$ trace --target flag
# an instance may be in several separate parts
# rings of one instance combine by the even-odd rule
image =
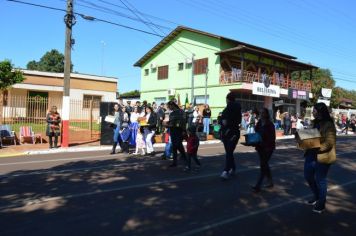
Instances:
[[[196,101],[196,97],[194,97],[193,106],[196,106],[197,105]]]
[[[178,106],[181,106],[180,95],[179,93],[178,96],[178,101],[177,102]]]
[[[185,106],[187,108],[189,106],[188,95],[186,92]]]

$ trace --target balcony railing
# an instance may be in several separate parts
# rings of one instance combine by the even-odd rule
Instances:
[[[221,71],[220,76],[220,84],[227,84],[241,82],[249,83],[258,82],[262,83],[262,77],[268,78],[273,85],[277,85],[285,89],[291,88],[306,91],[311,91],[312,85],[310,81],[291,80],[288,75],[288,77],[283,77],[276,73],[272,75],[261,75],[259,79],[258,77],[258,73],[250,71],[244,71],[243,75],[242,76],[241,70],[236,69],[238,70],[230,71]]]

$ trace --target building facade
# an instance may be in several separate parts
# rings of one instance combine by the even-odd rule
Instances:
[[[295,57],[213,34],[185,27],[179,26],[136,62],[135,66],[141,67],[141,99],[150,102],[156,101],[157,103],[166,102],[175,95],[183,104],[187,97],[189,102],[195,101],[196,104],[208,103],[212,110],[212,115],[214,119],[226,104],[225,95],[230,92],[235,92],[243,110],[249,110],[267,107],[271,112],[279,109],[293,113],[300,113],[300,103],[304,100],[308,100],[311,96],[311,81],[303,81],[299,79],[302,71],[307,70],[311,72],[316,66],[296,61]],[[292,78],[292,72],[297,72],[297,78]]]
[[[59,113],[61,113],[63,94],[63,87],[64,77],[63,73],[42,72],[40,71],[22,70],[25,79],[22,83],[16,84],[6,91],[4,95],[3,113],[5,118],[22,117],[44,117],[51,106],[57,106]],[[90,101],[93,101],[95,112],[94,116],[98,116],[99,111],[98,108],[100,101],[116,101],[116,96],[118,79],[114,77],[106,77],[74,73],[71,73],[70,88],[70,98],[73,102],[72,105],[81,106],[76,109],[71,110],[70,116],[71,120],[81,119],[86,110],[90,109]]]

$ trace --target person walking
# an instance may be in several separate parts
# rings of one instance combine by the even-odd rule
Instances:
[[[291,120],[290,116],[288,112],[287,111],[284,115],[283,121],[284,125],[284,135],[289,135],[290,130],[291,126]]]
[[[208,104],[205,104],[205,106],[203,110],[203,132],[205,132],[207,136],[209,135],[210,131],[210,124],[211,112],[210,108]]]
[[[146,154],[145,150],[146,144],[144,138],[144,128],[142,127],[141,126],[138,130],[136,137],[136,149],[134,153],[132,154],[137,155],[139,155],[140,153],[139,153],[141,150],[141,154],[143,156]]]
[[[164,103],[161,103],[157,110],[157,123],[158,133],[161,134],[163,133],[163,121],[165,117],[165,114]]]
[[[240,132],[239,128],[241,121],[242,117],[241,112],[241,107],[239,103],[235,101],[235,94],[231,92],[227,94],[226,99],[227,106],[225,108],[222,113],[221,120],[221,135],[222,141],[224,145],[226,156],[225,167],[220,177],[223,179],[227,179],[235,173],[236,169],[234,157],[233,153],[240,137]]]
[[[47,123],[46,134],[49,138],[49,147],[50,149],[54,148],[58,148],[58,138],[60,135],[60,128],[61,118],[58,112],[57,113],[57,108],[56,106],[52,106],[50,112],[47,114],[46,119]],[[53,136],[54,138],[54,144],[53,141]]]
[[[114,132],[113,139],[113,143],[112,150],[110,154],[115,154],[117,145],[119,144],[120,148],[120,151],[118,152],[122,152],[121,148],[120,143],[122,143],[120,132],[123,115],[121,110],[119,104],[115,104],[114,107],[114,116],[115,118],[113,124],[111,124],[112,127]]]
[[[138,114],[138,109],[135,105],[135,107],[133,107],[133,111],[131,112],[130,119],[130,123],[129,127],[131,131],[130,140],[129,144],[132,146],[136,146],[136,134],[137,136],[139,126],[138,119],[140,116],[139,112]]]
[[[172,165],[171,163],[170,167],[176,167],[177,165],[177,151],[179,151],[183,159],[186,160],[186,155],[184,147],[182,141],[183,143],[183,134],[185,131],[186,125],[184,117],[185,117],[184,111],[180,109],[178,105],[173,101],[169,101],[167,105],[168,105],[168,109],[172,112],[169,115],[169,121],[164,123],[170,130],[170,135],[172,144],[173,160]]]
[[[330,115],[327,106],[323,103],[317,103],[313,108],[314,123],[313,127],[319,129],[321,137],[320,140],[320,148],[314,149],[307,149],[304,155],[305,159],[304,168],[304,176],[313,194],[313,198],[306,203],[314,206],[313,211],[317,213],[322,213],[325,209],[327,190],[327,175],[329,171],[331,164],[336,161],[336,130],[333,119]]]
[[[256,111],[251,111],[250,114],[248,125],[247,131],[248,135],[250,133],[255,133],[256,117]]]
[[[145,119],[146,117],[147,126],[145,126],[145,138],[147,153],[149,155],[155,155],[155,153],[152,141],[154,135],[156,130],[157,122],[157,117],[155,113],[153,111],[152,107],[148,106],[146,108],[146,114]]]
[[[256,193],[260,192],[263,181],[266,176],[267,180],[267,185],[264,186],[268,188],[273,187],[273,184],[271,172],[269,164],[270,159],[276,146],[275,141],[276,140],[275,127],[271,120],[268,109],[264,108],[260,111],[260,119],[256,126],[256,133],[260,134],[262,141],[261,143],[257,144],[255,149],[258,153],[260,162],[260,174],[256,184],[251,189]]]
[[[296,115],[292,115],[291,118],[291,132],[293,136],[296,132],[297,128],[297,119]]]
[[[195,162],[197,166],[197,170],[200,169],[201,165],[200,161],[198,160],[197,155],[199,144],[199,139],[197,135],[196,134],[196,127],[192,126],[188,128],[187,148],[187,163],[185,168],[184,171],[189,172],[191,169],[191,160],[192,158]]]
[[[276,113],[275,119],[276,121],[276,129],[280,129],[281,127],[281,116],[279,108]]]
[[[193,114],[192,125],[197,126],[198,126],[199,121],[200,117],[199,107],[197,106],[195,106],[194,109]]]

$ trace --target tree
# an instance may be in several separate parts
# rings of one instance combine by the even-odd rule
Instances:
[[[313,69],[312,72],[312,80],[311,78],[312,86],[312,90],[313,98],[311,99],[310,100],[308,105],[311,106],[317,103],[318,100],[321,94],[321,89],[324,88],[328,88],[333,89],[335,85],[335,82],[329,69],[323,69],[319,68],[317,69]],[[310,81],[310,72],[308,71],[303,71],[301,74],[301,80],[308,81]],[[292,72],[292,79],[297,79],[298,77],[298,72],[294,72],[293,74]]]
[[[41,58],[39,62],[37,62],[34,60],[30,61],[27,65],[27,69],[31,70],[35,70],[48,72],[52,72],[63,73],[64,71],[64,55],[57,50],[56,49],[52,49],[51,51],[45,53]],[[71,65],[71,72],[73,68],[73,65]]]
[[[136,90],[127,92],[121,94],[120,97],[128,98],[135,97],[140,97],[140,92],[139,90]]]
[[[14,84],[19,83],[21,83],[24,79],[24,77],[21,71],[13,69],[13,66],[9,60],[5,60],[0,62],[0,123],[2,123],[3,118],[3,92],[7,89]]]

